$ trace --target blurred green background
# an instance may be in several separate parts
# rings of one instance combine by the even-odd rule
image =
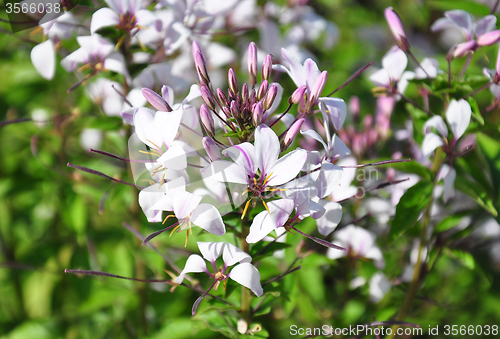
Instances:
[[[169,293],[170,286],[161,283],[149,284],[99,277],[84,277],[63,273],[66,268],[100,270],[128,277],[170,279],[164,269],[170,269],[161,255],[141,245],[139,240],[121,224],[126,223],[146,234],[157,229],[147,222],[136,202],[138,191],[67,167],[68,162],[92,168],[131,182],[126,165],[88,152],[80,144],[80,133],[85,128],[101,128],[103,136],[101,149],[125,156],[127,129],[108,118],[86,96],[82,87],[67,95],[66,91],[77,79],[58,66],[55,79],[49,82],[42,79],[31,64],[30,51],[34,45],[28,31],[9,35],[7,26],[2,23],[0,35],[0,121],[11,121],[36,116],[49,121],[45,123],[22,122],[2,125],[0,131],[0,339],[57,338],[221,338],[221,333],[212,331],[214,324],[230,329],[219,312],[205,312],[194,318],[190,316],[192,304],[199,294],[180,287]],[[331,51],[315,45],[307,46],[316,56],[320,68],[330,72],[325,94],[340,85],[355,71],[372,60],[379,67],[381,58],[393,43],[383,16],[384,9],[390,5],[395,7],[408,31],[417,57],[430,55],[440,60],[441,68],[445,69],[445,50],[427,27],[447,9],[463,8],[478,16],[487,15],[489,8],[472,1],[459,0],[419,1],[322,0],[309,2],[323,17],[337,24],[340,30],[340,40]],[[258,320],[273,338],[288,338],[290,324],[306,327],[328,325],[340,327],[390,319],[401,308],[408,286],[395,286],[379,304],[369,303],[368,286],[352,291],[347,286],[353,275],[351,264],[346,260],[329,261],[320,251],[298,261],[303,268],[282,280],[281,298],[260,308],[263,314]],[[446,254],[440,259],[419,293],[407,321],[419,324],[425,331],[429,326],[449,324],[465,325],[500,324],[500,291],[499,274],[492,265],[485,248],[463,258]],[[185,249],[176,237],[162,236],[154,242],[161,254],[182,267],[188,254],[198,252],[193,240]],[[365,75],[336,94],[347,101],[351,95],[359,95],[363,114],[373,114],[375,99],[371,92],[372,85]],[[400,254],[408,250],[412,239],[380,244],[387,263],[384,272],[391,278],[401,273],[404,261]],[[282,272],[294,259],[295,246],[290,246],[284,259],[270,258],[259,267],[263,282]],[[497,51],[492,47],[474,59],[470,72],[478,74],[485,65],[492,68]],[[394,123],[402,123],[405,119],[404,104],[399,103],[393,116]],[[492,98],[487,91],[477,99],[484,105]],[[374,271],[372,265],[361,263],[357,270]],[[199,241],[221,240],[204,234],[197,237]],[[498,111],[492,111],[486,120],[497,121]],[[305,225],[303,230],[312,232],[315,227],[314,223]],[[290,237],[289,243],[295,245],[302,239]],[[258,38],[255,30],[247,36]],[[229,45],[237,37],[226,38]]]

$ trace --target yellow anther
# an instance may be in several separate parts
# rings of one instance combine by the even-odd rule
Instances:
[[[270,178],[273,174],[274,173],[272,173],[268,175],[265,179],[263,183],[265,185]]]
[[[241,219],[244,219],[245,216],[250,203],[250,200],[248,200],[245,206],[243,213],[241,217]]]
[[[160,189],[162,185],[163,185],[165,177],[165,173],[164,173],[161,180],[159,187]]]
[[[186,247],[187,247],[188,240],[189,236],[189,229],[186,234],[185,248]]]
[[[246,194],[251,190],[247,189],[241,194],[244,195]]]
[[[270,211],[265,201],[262,199],[262,202],[264,206],[268,212],[269,214],[270,212]]]
[[[170,235],[170,238],[176,229],[177,230],[180,226],[181,225],[177,225],[172,231]]]
[[[154,156],[158,156],[158,154],[151,152],[139,150],[140,153],[146,154]]]
[[[89,68],[90,68],[90,63],[88,63],[84,65],[78,69],[77,68],[77,72],[82,72]]]
[[[257,185],[257,181],[255,177],[253,179],[255,185]]]
[[[161,149],[161,147],[160,147],[148,139],[145,140],[149,142],[156,147],[159,152]]]
[[[174,215],[169,215],[163,220],[162,224],[164,224],[168,218],[169,219],[170,217],[174,217]]]

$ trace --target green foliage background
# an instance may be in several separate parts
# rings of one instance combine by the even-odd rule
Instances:
[[[51,121],[41,126],[28,122],[8,124],[0,128],[0,339],[52,338],[221,338],[221,333],[210,331],[216,328],[228,332],[237,325],[230,318],[227,324],[219,311],[223,304],[211,301],[201,305],[199,316],[191,317],[191,307],[198,294],[182,287],[171,293],[165,283],[149,284],[99,277],[84,277],[64,274],[66,268],[100,270],[128,277],[168,279],[166,260],[149,248],[141,246],[139,240],[121,224],[126,223],[146,234],[155,230],[136,207],[137,190],[72,170],[65,165],[69,162],[89,167],[131,182],[126,165],[88,152],[80,147],[79,136],[84,127],[104,129],[103,150],[126,156],[126,142],[122,135],[129,132],[94,106],[81,89],[66,93],[77,79],[58,66],[55,79],[49,82],[42,79],[31,64],[30,51],[34,45],[27,33],[8,34],[4,24],[0,36],[0,121],[27,118],[36,109],[45,109]],[[267,287],[264,292],[279,298],[264,298],[258,321],[266,329],[254,337],[288,338],[290,325],[295,324],[301,327],[319,327],[325,324],[341,327],[391,319],[402,306],[408,287],[404,284],[394,287],[379,304],[369,303],[368,286],[352,291],[347,287],[353,273],[353,264],[346,259],[333,262],[324,257],[324,251],[307,242],[304,249],[315,249],[315,253],[299,260],[300,270]],[[443,0],[416,1],[323,0],[310,2],[318,13],[340,26],[340,40],[332,50],[324,50],[319,44],[308,46],[317,57],[319,67],[330,72],[325,94],[338,87],[355,71],[372,60],[376,63],[393,43],[382,12],[389,4],[396,8],[411,36],[417,57],[424,56],[424,51],[418,44],[419,39],[436,43],[433,52],[444,70],[446,50],[441,50],[428,26],[446,10],[462,8],[477,16],[488,14],[489,8],[473,1]],[[494,325],[500,318],[500,272],[490,262],[485,247],[470,251],[446,249],[425,281],[406,321],[418,324],[426,331],[429,325]],[[410,230],[396,241],[382,239],[380,244],[386,259],[385,273],[391,278],[397,277],[402,271],[412,235],[418,235],[418,230]],[[486,122],[480,144],[490,164],[494,182],[498,182],[498,152],[487,152],[497,146],[499,111],[495,110],[484,116]],[[193,240],[185,249],[177,237],[162,236],[155,243],[161,254],[182,267],[188,254],[198,252]],[[263,282],[281,273],[295,260],[295,249],[301,238],[291,236],[285,259],[267,258],[259,267]],[[375,101],[369,81],[365,75],[337,93],[347,101],[352,94],[361,97],[362,114],[372,114]],[[498,50],[492,47],[475,56],[469,72],[481,75],[482,66],[492,68]],[[393,124],[401,124],[409,114],[401,101],[393,116]],[[356,269],[368,278],[375,270],[372,264],[360,262]],[[480,107],[485,107],[493,98],[488,90],[476,97]],[[366,33],[373,30],[385,32],[385,39],[371,41]],[[497,209],[499,186],[495,184],[489,188]],[[464,159],[464,166],[473,166],[477,152]],[[221,240],[204,234],[196,238],[201,241]],[[380,151],[390,155],[392,138]],[[456,237],[465,237],[473,230],[473,224]],[[315,225],[311,223],[303,226],[305,232],[313,232]],[[440,227],[454,227],[453,219]],[[229,44],[237,37],[226,37]],[[462,67],[457,61],[455,73]]]

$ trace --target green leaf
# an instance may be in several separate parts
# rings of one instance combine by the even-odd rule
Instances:
[[[443,232],[448,230],[458,225],[465,216],[469,214],[470,213],[456,213],[458,214],[451,215],[446,217],[436,226],[435,231],[439,233],[439,232]]]
[[[432,198],[433,183],[429,181],[420,181],[420,182],[408,189],[406,193],[401,198],[396,208],[396,213],[392,223],[392,227],[390,233],[390,239],[394,240],[416,223],[421,213],[430,202]]]
[[[486,5],[471,1],[465,0],[433,0],[427,2],[430,7],[444,11],[460,9],[464,10],[474,15],[483,16],[490,14],[490,8]]]
[[[462,177],[458,177],[455,183],[455,188],[470,196],[472,198],[482,207],[491,214],[496,217],[498,213],[492,201],[488,196],[484,189],[478,184],[472,181]]]
[[[489,166],[491,173],[491,177],[493,182],[494,190],[497,194],[496,196],[498,199],[498,194],[500,191],[500,143],[492,138],[482,133],[477,133],[477,142],[481,150],[485,156]]]
[[[404,172],[409,173],[413,173],[418,175],[423,179],[428,181],[432,181],[433,179],[433,173],[427,168],[421,164],[416,161],[410,161],[408,162],[404,162],[391,164],[390,166],[395,169]]]
[[[89,121],[86,127],[91,128],[103,130],[117,130],[123,127],[123,120],[121,117],[111,116],[100,116],[98,117],[92,117]]]
[[[260,261],[262,258],[267,257],[273,255],[275,251],[281,250],[290,247],[290,244],[282,243],[276,241],[272,243],[271,244],[262,242],[260,242],[252,246],[250,253],[252,257],[254,262]]]
[[[480,124],[484,126],[484,119],[481,114],[477,103],[475,99],[471,97],[470,96],[467,100],[469,103],[471,107],[472,111],[472,117],[476,119]]]
[[[455,249],[447,249],[445,252],[447,255],[455,259],[463,266],[470,270],[474,270],[476,266],[475,260],[472,254],[471,253]]]

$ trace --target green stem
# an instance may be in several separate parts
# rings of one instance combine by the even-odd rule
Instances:
[[[413,300],[415,297],[422,282],[420,278],[421,277],[422,261],[422,254],[427,245],[427,233],[430,221],[432,205],[434,200],[432,197],[425,209],[421,233],[417,260],[410,285],[409,290],[401,310],[396,318],[397,322],[405,318],[409,311]],[[432,168],[431,169],[435,176],[442,164],[442,160],[441,160],[443,152],[441,146],[436,152]],[[393,326],[392,331],[392,335],[388,338],[393,338],[399,326]],[[434,184],[436,184],[436,179],[434,179]]]
[[[242,319],[245,320],[249,328],[251,323],[251,307],[250,303],[251,301],[251,297],[250,290],[246,287],[242,286],[242,292],[241,311]],[[246,243],[246,238],[249,232],[249,228],[245,226],[245,222],[242,222],[241,225],[240,242],[241,240],[241,249],[248,254],[249,250],[249,246],[247,242]]]

